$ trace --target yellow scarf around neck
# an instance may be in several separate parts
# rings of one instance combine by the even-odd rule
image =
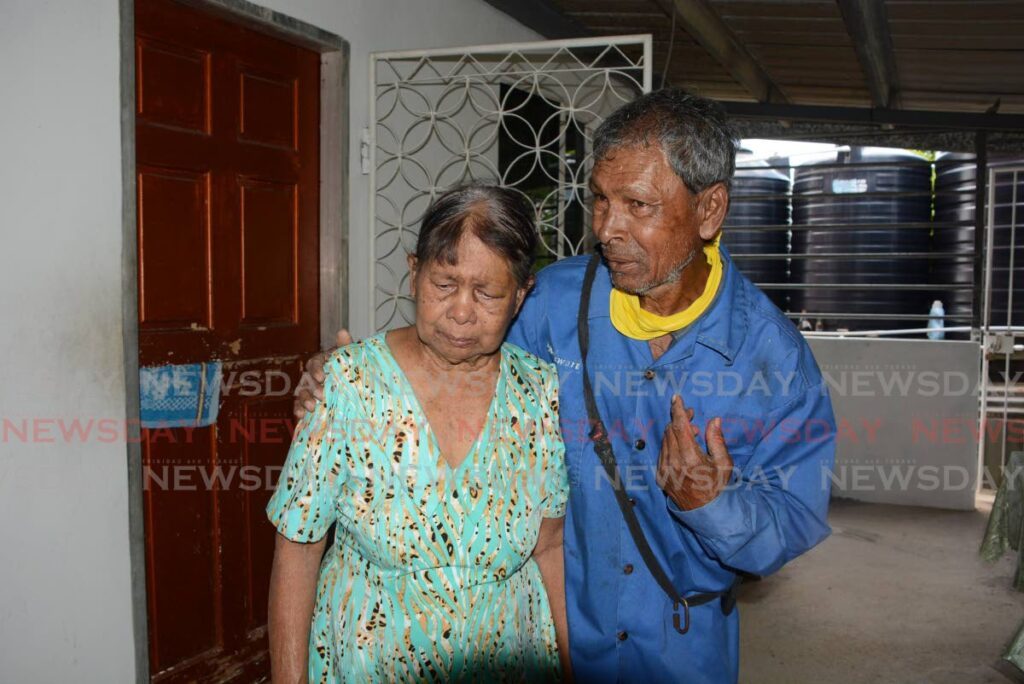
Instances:
[[[661,316],[642,309],[638,296],[627,294],[613,287],[610,297],[610,315],[613,326],[621,333],[633,339],[648,341],[681,329],[689,325],[707,310],[713,301],[721,282],[723,271],[723,265],[719,249],[720,235],[704,247],[704,254],[711,269],[703,293],[686,309],[668,316]]]

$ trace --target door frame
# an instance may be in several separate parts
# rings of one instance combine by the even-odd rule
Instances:
[[[320,127],[319,279],[321,347],[332,346],[336,330],[348,324],[349,308],[348,267],[348,226],[349,74],[350,51],[348,42],[341,37],[304,22],[244,0],[178,0],[184,3],[321,54]],[[136,682],[150,682],[149,664],[145,537],[142,477],[142,453],[139,424],[139,352],[135,104],[136,94],[134,0],[119,0],[120,26],[120,92],[122,204],[122,311],[125,369],[126,415],[128,428],[127,453],[130,572]]]

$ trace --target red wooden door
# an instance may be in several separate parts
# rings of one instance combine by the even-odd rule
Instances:
[[[263,514],[291,437],[290,396],[305,357],[318,348],[319,55],[172,0],[136,0],[137,134],[140,365],[147,366],[221,360],[224,385],[217,424],[206,428],[149,429],[142,431],[150,657],[153,681],[255,681],[266,674],[266,601],[274,532]]]

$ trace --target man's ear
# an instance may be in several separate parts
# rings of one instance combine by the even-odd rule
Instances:
[[[727,214],[729,206],[729,193],[724,183],[717,183],[701,191],[698,202],[699,235],[704,241],[709,242],[719,235]]]
[[[417,281],[418,269],[419,264],[416,256],[412,254],[407,254],[407,262],[409,270],[409,279],[410,295],[415,298]]]
[[[518,314],[526,297],[535,284],[535,276],[531,274],[526,282],[523,286],[518,288],[515,297],[515,308],[513,316]]]

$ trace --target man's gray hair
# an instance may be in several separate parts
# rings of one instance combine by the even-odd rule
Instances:
[[[616,110],[599,126],[594,137],[594,161],[600,162],[618,149],[659,144],[665,153],[669,164],[691,192],[698,193],[717,183],[723,183],[729,188],[735,168],[737,141],[721,106],[712,100],[689,93],[681,89],[661,89],[644,95]]]

